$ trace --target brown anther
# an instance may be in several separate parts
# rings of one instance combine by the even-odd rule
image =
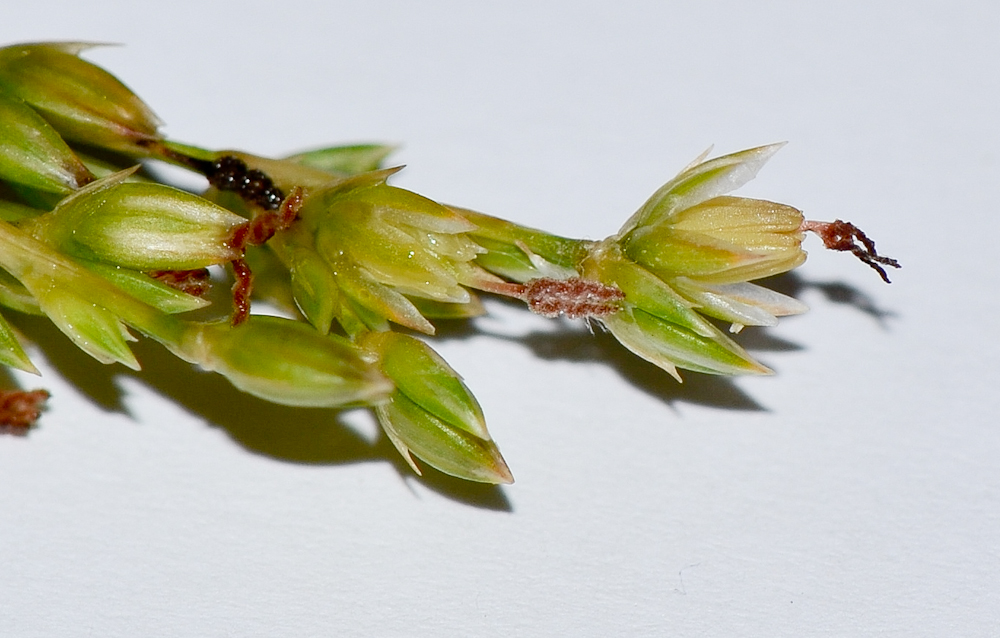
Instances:
[[[7,433],[23,435],[38,419],[46,401],[50,396],[49,392],[40,389],[31,391],[11,390],[0,390],[0,433]]]
[[[887,283],[891,283],[882,265],[898,268],[902,268],[898,261],[894,259],[878,255],[873,241],[862,231],[851,223],[839,220],[832,222],[805,221],[801,227],[802,231],[814,232],[822,239],[826,248],[838,251],[849,251],[862,261],[878,272],[882,279]]]
[[[152,271],[148,273],[149,276],[175,289],[190,295],[201,297],[208,293],[211,287],[210,274],[208,270],[203,268],[194,270]]]

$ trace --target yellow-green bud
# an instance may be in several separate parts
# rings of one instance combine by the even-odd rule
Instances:
[[[23,100],[39,112],[67,139],[89,145],[124,151],[135,151],[137,142],[157,139],[158,118],[134,93],[113,76],[97,66],[79,58],[77,54],[95,44],[63,42],[14,45],[0,49],[0,89]]]
[[[0,91],[0,179],[47,192],[65,195],[93,180],[93,176],[54,129],[32,109],[17,98],[8,97]]]
[[[361,344],[377,359],[379,367],[397,387],[387,402],[376,407],[376,414],[387,435],[415,471],[419,472],[411,457],[411,453],[443,472],[470,480],[492,483],[510,483],[513,479],[499,451],[488,433],[480,406],[456,372],[427,345],[413,337],[391,332],[368,334]]]
[[[584,278],[618,289],[625,295],[619,312],[597,317],[626,347],[677,377],[676,367],[714,374],[758,374],[770,372],[699,314],[732,321],[734,333],[744,325],[773,325],[776,316],[801,312],[805,308],[798,301],[746,282],[790,270],[804,262],[802,213],[792,207],[765,201],[732,197],[725,194],[750,180],[780,145],[771,145],[692,164],[658,191],[629,219],[617,235],[586,247],[587,255],[578,265]]]
[[[746,282],[788,271],[804,262],[806,254],[802,249],[804,217],[798,209],[768,201],[733,197],[724,195],[750,180],[781,145],[775,144],[694,163],[652,196],[615,237],[628,257],[650,271],[704,314],[732,322],[735,333],[745,325],[775,325],[776,317],[803,312],[806,306],[791,298]]]
[[[493,484],[508,484],[513,482],[513,478],[494,441],[480,439],[435,417],[399,392],[393,394],[389,401],[376,407],[376,414],[386,434],[418,475],[421,470],[412,462],[411,453],[444,473],[468,480]]]
[[[387,185],[386,180],[395,170],[384,170],[331,182],[327,187],[309,192],[295,227],[272,241],[273,249],[292,272],[297,305],[318,328],[324,331],[330,304],[335,316],[346,332],[355,336],[366,329],[387,330],[389,321],[432,335],[434,328],[411,299],[422,298],[445,304],[469,304],[473,298],[468,288],[484,280],[500,281],[474,264],[473,260],[484,251],[465,234],[475,226],[457,213],[419,195]],[[325,270],[302,257],[303,251],[317,253],[327,265]],[[332,276],[339,294],[322,293],[329,288],[328,275]],[[333,304],[320,303],[320,296],[339,299]]]
[[[767,374],[769,370],[755,361],[748,353],[694,311],[694,304],[684,298],[662,280],[627,258],[612,238],[594,245],[582,268],[585,277],[619,289],[625,294],[620,312],[597,318],[613,335],[632,352],[662,368],[680,380],[676,367],[712,374]]]
[[[136,340],[129,333],[125,326],[115,314],[80,295],[67,289],[39,272],[22,280],[38,300],[42,311],[52,320],[54,324],[80,348],[99,361],[106,364],[118,362],[134,370],[141,368],[126,342]]]
[[[472,259],[483,250],[461,234],[475,227],[460,216],[432,201],[408,191],[384,184],[385,175],[373,181],[366,175],[337,186],[310,199],[304,209],[322,205],[326,215],[320,225],[335,234],[338,252],[342,251],[376,280],[400,291],[441,301],[463,303],[468,301],[468,292],[458,283],[463,271],[460,265]]]
[[[39,239],[43,239],[75,256],[141,270],[184,270],[201,268],[230,261],[242,254],[231,245],[232,233],[245,219],[195,195],[159,184],[125,182],[131,171],[123,171],[97,181],[66,198],[50,213],[34,219],[25,228]]]
[[[35,374],[40,374],[25,353],[15,332],[3,317],[4,316],[0,315],[0,364],[18,369],[27,372]]]
[[[483,439],[490,439],[481,408],[458,374],[435,352],[425,343],[413,337],[393,332],[380,332],[367,335],[361,346],[376,354],[380,368],[392,380],[399,391],[406,395],[415,403],[440,419]]]
[[[368,405],[386,400],[393,388],[392,383],[374,366],[363,359],[361,351],[344,338],[334,335],[322,335],[305,323],[276,317],[252,315],[245,323],[233,328],[228,323],[192,324],[179,347],[174,349],[177,355],[206,369],[224,375],[238,389],[273,402],[288,405],[310,407],[341,407],[364,404]]]
[[[800,230],[804,219],[800,211],[789,206],[761,200],[720,196],[682,210],[653,226],[638,226],[621,240],[627,255],[663,278],[682,276],[707,283],[728,284],[762,278],[791,270],[804,262],[806,255],[800,246],[805,234]]]

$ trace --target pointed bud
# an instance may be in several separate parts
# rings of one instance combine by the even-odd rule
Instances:
[[[71,254],[86,259],[124,266],[136,270],[191,270],[228,262],[241,255],[231,244],[233,230],[247,220],[197,196],[159,184],[125,182],[132,169],[111,175],[95,182],[66,198],[50,213],[32,220],[26,227],[38,238],[43,238]]]
[[[747,282],[789,271],[805,261],[806,254],[801,248],[804,218],[800,210],[781,204],[760,200],[732,197],[725,194],[750,180],[781,145],[777,144],[748,150],[707,161],[698,160],[656,193],[625,225],[616,237],[628,257],[653,273],[703,314],[732,322],[731,332],[737,332],[745,325],[773,326],[779,316],[804,312],[805,306],[793,299]]]
[[[411,453],[442,472],[463,479],[492,484],[509,484],[513,482],[513,477],[494,442],[481,439],[442,421],[418,406],[404,395],[398,392],[393,394],[388,402],[378,405],[375,410],[379,421],[390,440],[415,471],[420,475],[420,471],[413,461]]]
[[[20,281],[1,268],[0,269],[0,305],[27,314],[38,315],[42,314],[37,300]]]
[[[186,293],[160,282],[147,274],[117,266],[112,266],[95,262],[85,262],[81,260],[81,265],[110,282],[133,297],[167,314],[175,314],[196,310],[210,305],[209,301]]]
[[[387,403],[377,406],[376,413],[387,435],[415,471],[419,472],[411,457],[411,453],[443,472],[470,480],[491,483],[510,483],[513,479],[499,451],[488,433],[480,406],[456,372],[428,346],[415,338],[392,332],[368,334],[361,344],[377,357],[380,368],[395,383],[396,389]]]
[[[804,219],[800,211],[789,206],[761,200],[720,196],[680,211],[656,225],[639,225],[621,240],[627,255],[660,276],[666,278],[681,276],[707,283],[728,284],[752,280],[786,272],[804,263],[806,255],[800,246],[805,234],[800,230]]]
[[[322,334],[328,334],[339,304],[339,292],[336,278],[327,263],[314,251],[295,246],[288,254],[288,267],[291,278],[291,292],[296,305],[309,322]]]
[[[408,191],[389,186],[385,182],[388,172],[381,175],[363,175],[340,184],[311,198],[304,208],[322,207],[324,216],[320,228],[328,231],[327,250],[342,252],[380,283],[394,288],[401,292],[447,302],[462,303],[468,301],[468,291],[460,285],[461,270],[457,264],[471,260],[483,250],[461,234],[475,227],[458,215],[432,201]],[[317,215],[307,210],[302,215]]]
[[[307,407],[340,407],[384,401],[393,389],[392,383],[362,358],[360,350],[344,338],[334,335],[321,335],[305,323],[274,317],[253,315],[243,324],[234,328],[227,323],[192,324],[182,343],[174,350],[177,355],[200,366],[206,370],[220,373],[239,389],[259,397],[280,404]]]
[[[626,295],[620,311],[597,319],[629,350],[680,379],[676,369],[681,368],[711,374],[768,374],[769,370],[755,361],[748,353],[693,310],[693,304],[683,298],[667,284],[626,257],[612,238],[595,245],[583,266],[584,276],[619,289]]]
[[[326,261],[348,303],[337,312],[341,325],[359,320],[372,329],[384,329],[386,320],[432,335],[434,328],[420,312],[412,299],[422,298],[446,304],[468,304],[473,300],[467,286],[476,286],[482,280],[495,278],[474,264],[473,260],[485,251],[465,234],[476,227],[457,213],[419,195],[387,185],[386,180],[395,170],[362,174],[339,182],[311,194],[300,213],[300,226],[312,228],[312,247],[301,231],[296,242],[319,253]]]
[[[792,299],[746,282],[790,270],[805,261],[801,212],[786,205],[725,195],[754,177],[764,163],[781,145],[769,145],[702,162],[703,156],[655,193],[615,236],[587,246],[587,257],[579,263],[584,277],[621,291],[625,295],[620,312],[597,318],[629,349],[679,378],[676,368],[716,374],[766,374],[771,372],[699,314],[730,320],[736,333],[744,325],[773,325],[776,316],[801,312],[805,307]]]
[[[118,317],[104,308],[83,297],[45,280],[41,275],[24,281],[29,289],[37,298],[43,311],[63,333],[67,335],[77,346],[99,361],[106,364],[117,362],[138,371],[141,367],[125,342],[134,340]]]
[[[0,119],[3,123],[0,133],[0,179],[43,191],[65,195],[93,180],[93,176],[54,129],[33,110],[18,99],[8,97],[0,93]]]
[[[433,350],[425,343],[413,337],[395,332],[382,332],[368,334],[360,344],[378,357],[379,365],[385,375],[391,379],[398,390],[409,397],[413,402],[442,420],[483,439],[490,439],[481,408],[458,374]]]
[[[113,76],[97,66],[79,58],[77,54],[95,44],[65,42],[15,45],[0,49],[0,90],[19,98],[33,107],[67,139],[89,145],[128,152],[136,150],[136,143],[158,139],[157,129],[159,121],[150,109],[129,89]]]
[[[39,372],[32,363],[24,351],[13,329],[0,314],[0,364],[38,375]]]

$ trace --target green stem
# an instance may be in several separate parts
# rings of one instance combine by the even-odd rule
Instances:
[[[516,224],[496,217],[465,209],[452,208],[478,227],[468,234],[473,237],[480,237],[516,246],[522,245],[537,255],[554,264],[575,271],[586,256],[588,248],[593,242],[562,237]]]

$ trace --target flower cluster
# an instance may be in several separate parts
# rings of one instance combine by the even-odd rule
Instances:
[[[805,262],[801,212],[791,207],[767,201],[731,197],[726,194],[753,178],[760,167],[780,146],[774,144],[694,164],[660,189],[614,236],[593,246],[582,265],[584,275],[620,288],[626,295],[622,311],[600,321],[630,350],[677,376],[676,367],[712,374],[768,373],[766,369],[703,316],[718,318],[731,323],[735,333],[744,325],[775,326],[778,316],[800,313],[807,309],[797,300],[748,282],[785,272]]]
[[[665,185],[614,235],[600,242],[560,237],[469,210],[447,206],[387,183],[395,170],[380,166],[391,148],[377,145],[332,147],[279,159],[201,148],[164,138],[152,110],[112,75],[79,57],[89,44],[17,44],[0,50],[0,305],[6,310],[45,316],[95,360],[140,368],[129,346],[135,332],[155,340],[181,359],[226,376],[240,390],[279,404],[327,408],[366,407],[372,411],[389,439],[418,474],[417,460],[454,476],[489,483],[509,483],[513,477],[487,428],[480,405],[455,371],[423,341],[398,329],[434,335],[434,320],[471,318],[482,313],[481,292],[521,299],[534,313],[598,321],[630,350],[676,376],[679,368],[714,374],[756,374],[769,372],[713,323],[714,318],[741,327],[774,325],[777,317],[804,311],[800,302],[750,282],[795,268],[806,259],[801,245],[805,231],[820,232],[828,246],[852,251],[874,267],[899,265],[874,253],[874,245],[850,224],[806,222],[798,210],[785,205],[727,195],[751,178],[778,148],[777,144],[695,163]],[[158,182],[141,168],[149,159],[173,163],[204,175],[209,187],[197,195]],[[9,428],[29,425],[47,394],[0,392],[1,416]],[[37,374],[16,331],[0,316],[0,363]],[[209,284],[208,268],[232,272],[235,308],[214,309],[201,295]],[[250,301],[265,299],[288,312],[285,318],[250,314]]]

